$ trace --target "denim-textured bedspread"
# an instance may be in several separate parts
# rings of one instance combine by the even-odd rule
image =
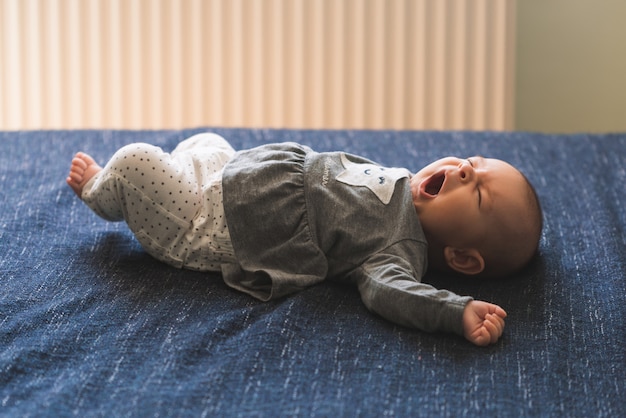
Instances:
[[[121,145],[142,140],[170,150],[183,138],[206,129],[179,131],[47,131],[0,133],[0,416],[33,416],[463,416],[626,416],[626,135],[545,135],[521,133],[322,131],[215,129],[238,149],[268,142],[297,141],[321,150],[343,150],[365,156],[387,165],[406,167],[414,171],[434,159],[448,155],[468,156],[478,154],[506,159],[524,171],[538,189],[546,216],[539,258],[518,277],[489,282],[428,276],[427,281],[454,291],[498,303],[510,313],[503,338],[491,348],[477,348],[457,336],[411,331],[386,322],[364,309],[356,289],[326,283],[281,300],[262,304],[225,286],[219,276],[179,270],[163,265],[144,254],[124,225],[104,222],[89,211],[63,182],[73,153],[82,149],[104,163]]]

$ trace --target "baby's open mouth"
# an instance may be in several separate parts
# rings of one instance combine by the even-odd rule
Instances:
[[[435,174],[428,179],[424,189],[425,193],[429,195],[434,196],[438,195],[445,180],[445,175],[444,171],[439,173]]]

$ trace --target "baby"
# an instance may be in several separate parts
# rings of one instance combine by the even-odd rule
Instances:
[[[427,267],[472,276],[498,277],[510,274],[524,266],[535,254],[542,228],[541,208],[533,187],[519,171],[503,161],[479,157],[463,159],[449,157],[434,162],[413,175],[407,169],[382,167],[361,157],[339,152],[319,153],[296,143],[270,144],[237,153],[220,135],[200,134],[181,142],[171,154],[149,144],[132,144],[121,148],[102,169],[89,155],[80,152],[73,158],[67,183],[96,214],[109,221],[125,221],[145,250],[154,257],[177,268],[220,272],[227,285],[265,301],[289,294],[328,279],[356,285],[366,308],[395,323],[427,331],[453,332],[480,346],[496,343],[503,331],[506,314],[501,307],[433,287],[421,281]]]

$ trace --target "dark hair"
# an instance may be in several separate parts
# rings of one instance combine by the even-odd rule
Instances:
[[[537,253],[543,228],[543,212],[539,198],[535,188],[525,175],[521,173],[527,185],[528,218],[529,230],[519,231],[508,231],[497,238],[495,243],[490,243],[483,251],[483,256],[485,263],[485,269],[477,276],[488,278],[507,276],[516,272],[528,264]],[[530,233],[532,245],[529,246],[526,239]]]

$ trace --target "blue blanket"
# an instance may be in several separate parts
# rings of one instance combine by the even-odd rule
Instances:
[[[170,150],[183,138],[206,129],[176,131],[50,131],[0,132],[0,414],[15,416],[269,416],[626,416],[626,135],[544,135],[527,133],[267,130],[215,129],[239,149],[270,142],[297,141],[321,151],[344,150],[390,165],[416,170],[440,156],[478,154],[505,159],[520,168],[537,187],[546,216],[539,257],[518,276],[495,281],[459,280],[451,277],[429,276],[425,281],[504,306],[509,315],[503,339],[494,346],[479,348],[454,335],[430,334],[397,327],[366,311],[355,289],[325,282],[288,298],[263,304],[225,286],[219,276],[173,269],[146,256],[123,224],[104,222],[89,211],[64,183],[72,155],[82,149],[104,163],[121,145],[142,140]]]

